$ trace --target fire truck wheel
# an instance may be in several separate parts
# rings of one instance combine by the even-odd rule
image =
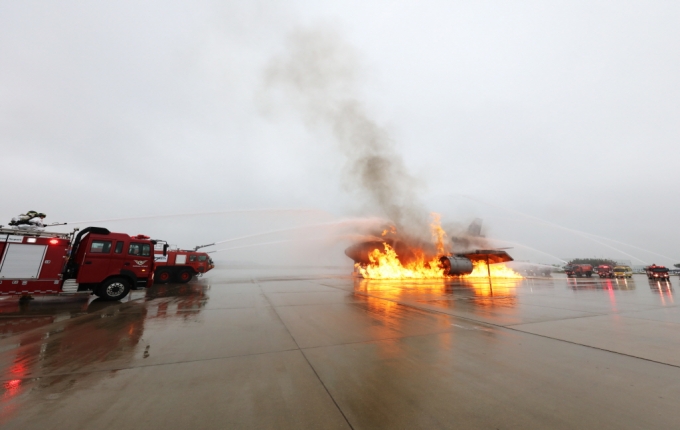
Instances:
[[[193,275],[193,274],[190,270],[184,269],[185,270],[181,270],[177,275],[176,274],[178,282],[183,283],[187,283],[192,279]]]
[[[114,301],[119,300],[123,298],[128,294],[130,290],[130,286],[128,281],[123,278],[111,278],[103,283],[95,292],[97,296],[104,300],[110,301]]]
[[[166,269],[161,269],[157,271],[155,275],[155,279],[157,283],[164,284],[170,282],[172,276],[170,271]]]

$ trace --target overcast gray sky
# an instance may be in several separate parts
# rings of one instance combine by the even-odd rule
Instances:
[[[680,261],[677,199],[680,96],[680,3],[661,1],[417,1],[309,1],[265,2],[191,1],[45,2],[0,0],[0,144],[2,152],[0,221],[30,209],[48,213],[48,221],[73,221],[231,210],[256,211],[98,223],[111,229],[162,237],[184,246],[345,219],[384,215],[347,187],[346,155],[324,124],[312,126],[286,99],[272,99],[263,77],[272,60],[286,55],[292,33],[308,31],[334,34],[354,55],[355,90],[366,114],[382,128],[415,181],[419,196],[428,210],[441,212],[444,221],[464,225],[476,217],[484,218],[486,236],[500,240],[497,246],[517,246],[510,252],[517,258],[558,264],[556,257],[597,256],[669,264]],[[344,224],[257,236],[232,243],[232,247],[270,243],[223,252],[221,258],[253,261],[263,255],[280,262],[306,261],[325,265],[344,261],[343,243],[331,244],[333,236],[345,237],[354,230]],[[578,231],[620,241],[591,240]],[[313,209],[309,211],[275,212],[260,209]]]

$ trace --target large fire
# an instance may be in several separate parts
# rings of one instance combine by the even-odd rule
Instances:
[[[378,249],[373,250],[369,255],[370,264],[363,267],[357,263],[356,267],[364,278],[379,279],[399,279],[404,278],[421,279],[444,278],[444,269],[440,267],[439,260],[435,258],[427,262],[425,256],[422,252],[417,253],[416,259],[408,263],[404,266],[399,260],[396,252],[389,244],[385,243],[383,252]]]
[[[423,249],[410,249],[415,258],[405,263],[401,262],[395,249],[387,243],[383,243],[384,250],[375,249],[368,254],[369,264],[355,264],[356,269],[364,278],[375,279],[441,279],[449,276],[439,261],[439,257],[449,253],[446,238],[446,234],[440,224],[440,214],[432,214],[433,221],[430,225],[433,239],[436,244],[437,255],[428,257]],[[475,261],[472,273],[463,277],[468,278],[488,278],[489,274],[493,278],[503,278],[522,279],[521,275],[501,263],[491,265],[489,270],[485,261]],[[396,229],[392,228],[383,232],[383,236],[389,233],[396,234]]]

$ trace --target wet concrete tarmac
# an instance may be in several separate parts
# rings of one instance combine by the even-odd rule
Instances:
[[[357,281],[337,270],[261,269],[215,270],[207,278],[184,285],[157,286],[147,291],[135,291],[122,303],[99,302],[87,296],[41,298],[24,305],[7,298],[0,300],[0,365],[3,389],[0,411],[0,427],[10,429],[43,428],[65,429],[210,428],[359,428],[570,429],[680,429],[680,311],[675,303],[676,276],[670,284],[651,282],[638,274],[632,280],[567,279],[562,276],[518,281],[472,282]]]

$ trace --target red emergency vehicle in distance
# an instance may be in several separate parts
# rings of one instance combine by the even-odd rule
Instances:
[[[597,272],[600,278],[613,278],[614,274],[612,266],[608,265],[604,264],[606,265],[599,265],[596,269]]]
[[[584,276],[587,277],[591,277],[593,269],[592,265],[586,264],[571,264],[571,263],[564,267],[567,277],[580,277]]]
[[[28,296],[39,294],[72,293],[83,291],[90,291],[104,300],[119,300],[125,297],[132,288],[142,288],[151,286],[153,282],[154,266],[154,241],[143,235],[131,236],[121,233],[113,233],[104,228],[88,227],[75,234],[77,230],[69,234],[30,230],[0,228],[0,294]]]
[[[155,282],[163,284],[169,282],[188,283],[194,276],[203,274],[214,268],[214,263],[207,253],[187,250],[173,249],[168,249],[166,244],[163,250],[158,249],[158,244],[155,253]]]
[[[653,279],[662,280],[669,280],[669,269],[664,266],[659,266],[655,264],[651,264],[653,265],[645,267],[645,271],[648,279],[653,280]]]

